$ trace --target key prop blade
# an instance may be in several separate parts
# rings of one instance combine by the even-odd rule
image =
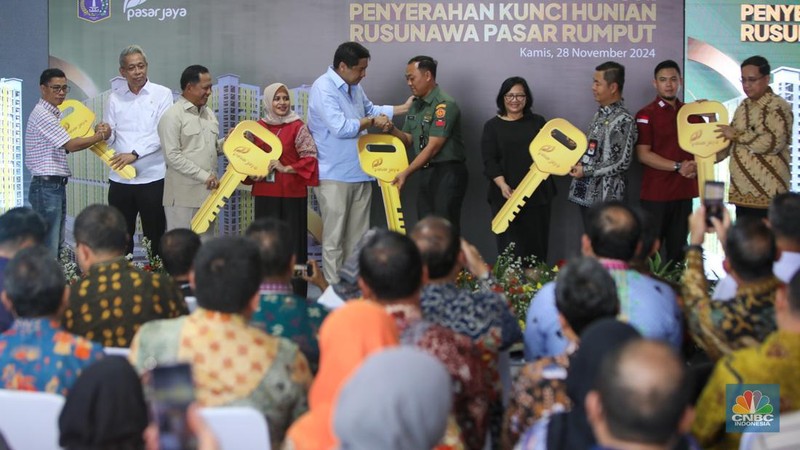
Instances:
[[[265,176],[268,172],[268,166],[270,161],[279,159],[282,154],[282,144],[277,136],[255,121],[241,121],[233,130],[223,145],[223,151],[233,169],[238,173],[249,176]],[[248,132],[257,137],[264,142],[271,148],[269,152],[265,152],[254,143],[247,139],[246,134]]]
[[[713,101],[686,103],[678,112],[677,118],[678,126],[678,141],[681,148],[694,155],[697,163],[697,175],[699,191],[703,196],[705,181],[714,179],[714,166],[716,153],[726,148],[731,143],[715,131],[719,125],[728,124],[728,111],[721,103]],[[690,116],[716,116],[716,121],[693,123],[689,122]]]
[[[71,138],[84,137],[93,135],[93,130],[92,126],[95,120],[95,114],[87,107],[82,103],[73,99],[67,99],[58,107],[62,114],[60,124],[67,132]],[[112,149],[110,149],[104,141],[99,142],[88,148],[106,164],[111,169],[110,159],[117,153]],[[128,179],[134,179],[136,175],[135,169],[132,165],[128,165],[120,170],[114,170],[122,177]]]
[[[358,152],[360,164],[365,173],[382,181],[391,182],[397,174],[408,167],[408,160],[405,147],[401,140],[394,136],[386,134],[367,134],[359,137],[358,142]]]

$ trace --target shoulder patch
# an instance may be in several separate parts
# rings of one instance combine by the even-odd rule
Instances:
[[[437,108],[435,112],[435,116],[439,119],[443,118],[446,114],[446,110],[443,108]]]

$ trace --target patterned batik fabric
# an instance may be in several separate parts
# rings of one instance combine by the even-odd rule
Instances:
[[[684,302],[684,310],[692,339],[708,354],[711,359],[715,360],[738,349],[755,346],[764,341],[767,336],[776,329],[774,304],[776,292],[781,282],[772,276],[762,281],[739,286],[735,297],[726,301],[711,300],[705,275],[701,251],[692,247],[686,253],[686,268],[684,272],[682,287],[682,294]]]
[[[107,347],[129,347],[135,333],[142,324],[152,320],[177,317],[188,313],[187,306],[179,290],[168,277],[138,269],[121,257],[110,261],[93,265],[84,278],[76,282],[71,288],[69,305],[61,322],[65,329],[99,343]]]
[[[308,409],[307,394],[312,378],[307,361],[296,345],[286,339],[270,336],[259,329],[248,325],[242,315],[227,314],[199,308],[189,316],[174,319],[153,321],[142,326],[131,347],[130,360],[141,373],[153,363],[160,364],[187,362],[192,364],[197,400],[202,406],[250,406],[262,412],[267,418],[273,447],[278,448],[290,424]]]
[[[0,336],[0,369],[2,388],[31,391],[41,391],[65,395],[78,377],[83,369],[103,356],[103,349],[99,344],[59,329],[58,322],[48,318],[17,318],[12,327]]]

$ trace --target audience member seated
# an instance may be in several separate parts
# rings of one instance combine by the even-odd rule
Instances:
[[[69,289],[66,285],[62,267],[42,245],[20,250],[5,269],[5,289],[2,294],[2,303],[17,316],[11,328],[0,336],[0,364],[1,388],[8,389],[42,391],[65,395],[86,366],[98,359],[102,358],[103,350],[101,346],[86,339],[61,330],[59,326],[60,317],[67,303]]]
[[[338,448],[333,428],[333,416],[335,404],[341,390],[347,381],[356,371],[367,357],[386,348],[398,345],[398,332],[393,320],[380,306],[370,302],[359,301],[348,303],[330,314],[323,323],[319,334],[320,354],[320,366],[309,393],[309,411],[294,423],[288,431],[284,450],[314,450]],[[383,398],[373,398],[374,403],[382,402]]]
[[[597,376],[604,358],[626,343],[640,338],[640,334],[631,326],[614,319],[601,319],[588,326],[580,336],[581,345],[571,358],[570,368],[566,380],[566,391],[572,406],[569,411],[545,416],[528,429],[514,448],[524,450],[544,449],[551,450],[566,450],[589,449],[595,444],[594,434],[588,422],[585,401],[586,397],[595,386]]]
[[[86,207],[76,218],[74,224],[75,250],[78,264],[85,277],[73,285],[67,309],[61,322],[66,329],[108,347],[129,347],[135,333],[142,324],[152,320],[179,316],[188,312],[185,304],[179,291],[169,278],[137,268],[124,257],[128,242],[127,226],[124,217],[115,207],[96,204]]]
[[[9,210],[0,216],[0,292],[2,292],[4,284],[4,270],[8,263],[19,250],[42,243],[45,235],[46,225],[42,218],[30,208],[18,207]],[[13,321],[13,316],[1,302],[0,304],[0,334],[10,328]]]
[[[267,417],[272,444],[277,448],[290,424],[307,409],[307,391],[311,381],[311,374],[306,360],[295,344],[285,339],[271,336],[247,324],[259,301],[258,289],[261,279],[261,265],[258,248],[252,240],[241,237],[226,237],[209,241],[201,247],[196,257],[190,279],[197,297],[198,309],[190,315],[173,319],[153,321],[143,325],[137,334],[131,347],[130,360],[141,374],[154,363],[188,362],[192,364],[197,400],[201,406],[253,406]]]
[[[713,217],[714,230],[725,248],[726,263],[738,285],[736,296],[728,301],[711,301],[705,276],[702,246],[707,228],[704,208],[702,206],[689,217],[691,247],[687,250],[686,265],[682,283],[684,307],[691,336],[713,361],[735,350],[760,344],[775,328],[774,305],[776,291],[781,283],[772,273],[776,252],[775,242],[772,234],[762,220],[749,217],[740,219],[731,227],[728,211],[724,209],[723,223]]]
[[[192,268],[192,263],[202,243],[200,237],[196,233],[189,229],[181,228],[178,228],[167,231],[162,237],[160,243],[160,255],[164,268],[181,291],[190,311],[196,306],[196,298],[189,282],[189,274]]]
[[[474,292],[456,287],[456,278],[465,266],[479,279],[489,279],[490,272],[476,248],[461,239],[447,219],[430,216],[421,220],[413,229],[411,235],[422,256],[424,265],[428,268],[428,281],[423,287],[420,302],[424,318],[432,322],[446,327],[471,338],[481,350],[491,352],[496,356],[498,350],[506,348],[522,339],[522,334],[517,321],[506,301],[485,283],[480,291]]]
[[[158,448],[158,429],[155,423],[148,424],[148,411],[139,377],[128,361],[120,357],[107,357],[87,368],[68,395],[59,418],[60,444],[65,450],[107,450],[111,449],[128,450],[151,449]],[[218,450],[219,446],[213,433],[199,413],[197,405],[192,404],[187,412],[187,425],[197,440],[197,450]]]
[[[495,400],[484,365],[480,358],[480,354],[470,339],[447,328],[424,320],[420,308],[420,294],[424,283],[423,274],[423,264],[420,253],[412,240],[404,235],[384,230],[378,230],[373,238],[369,240],[362,250],[359,258],[360,276],[358,283],[364,298],[381,303],[394,318],[403,344],[416,346],[442,361],[450,374],[454,385],[454,414],[467,449],[482,449],[485,443],[488,420],[488,409],[490,402]]]
[[[791,277],[800,267],[800,216],[800,193],[792,192],[777,194],[773,199],[768,210],[768,225],[775,238],[775,243],[779,253],[779,259],[773,264],[773,272],[777,278],[784,282],[788,283]],[[712,299],[717,300],[729,300],[737,295],[737,282],[731,275],[727,275],[716,284]]]
[[[367,359],[341,390],[334,414],[334,428],[342,449],[385,450],[433,449],[440,442],[445,433],[448,417],[452,404],[452,388],[450,376],[439,360],[421,351],[407,346],[394,349],[388,349],[377,353]]]
[[[141,382],[136,372],[123,357],[109,356],[87,368],[75,384],[67,397],[59,419],[60,438],[58,443],[67,450],[111,448],[128,449],[144,449],[145,433],[149,419]]]
[[[319,348],[317,338],[320,326],[326,314],[324,308],[300,296],[293,293],[292,280],[296,260],[291,232],[287,223],[273,218],[261,218],[252,223],[247,230],[247,237],[254,239],[260,249],[262,268],[262,282],[260,288],[260,298],[257,308],[252,317],[250,323],[255,326],[274,336],[284,337],[296,343],[309,362],[312,372],[316,374],[319,358]]]
[[[587,232],[581,237],[582,255],[596,257],[611,274],[616,283],[620,305],[619,319],[630,323],[646,337],[665,341],[679,350],[683,337],[680,311],[673,291],[670,286],[630,268],[628,263],[635,255],[640,243],[641,230],[638,218],[630,206],[617,202],[608,202],[593,206],[587,213]],[[555,282],[547,284],[535,295],[527,314],[525,336],[525,355],[527,360],[534,360],[546,356],[555,356],[563,353],[568,345],[559,321],[554,295]]]
[[[662,343],[640,340],[628,344],[605,359],[597,376],[597,387],[586,396],[586,409],[588,418],[600,448],[620,450],[673,450],[690,427],[694,416],[689,400],[691,388],[683,362],[672,349]]]
[[[800,367],[800,270],[792,278],[789,285],[782,285],[777,291],[774,309],[774,315],[778,330],[768,335],[760,345],[735,351],[719,360],[697,403],[697,417],[691,430],[704,448],[722,449],[737,448],[741,433],[726,433],[726,411],[732,406],[725,402],[726,396],[726,384],[780,384],[780,399],[771,403],[782,413],[800,409],[800,379],[797,372]]]
[[[555,297],[560,321],[569,344],[564,354],[553,357],[546,357],[527,364],[521,369],[516,379],[503,422],[502,448],[511,449],[518,440],[520,435],[543,416],[569,409],[571,405],[566,390],[565,382],[569,368],[570,357],[577,349],[580,335],[584,329],[595,321],[605,318],[615,318],[619,312],[619,303],[616,286],[612,277],[596,259],[588,257],[580,257],[572,260],[564,266],[556,281]]]

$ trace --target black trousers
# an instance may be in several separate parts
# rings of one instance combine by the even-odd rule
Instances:
[[[468,173],[465,163],[458,161],[448,161],[439,163],[433,163],[426,168],[420,170],[420,187],[417,202],[418,215],[420,219],[430,215],[442,217],[450,221],[456,231],[460,233],[461,210],[467,187],[468,179]]]
[[[254,214],[256,219],[265,217],[278,219],[287,223],[292,231],[294,252],[298,264],[306,264],[308,257],[307,251],[308,245],[307,222],[307,197],[294,198],[254,196]],[[305,298],[307,294],[307,282],[301,279],[293,279],[292,284],[294,293]]]
[[[166,220],[163,207],[163,201],[164,179],[144,184],[126,184],[110,181],[108,196],[109,205],[116,207],[124,216],[130,238],[128,246],[127,253],[133,253],[133,237],[135,233],[137,214],[141,219],[143,235],[151,241],[153,251],[158,255],[160,242],[166,228]]]
[[[743,217],[753,217],[759,219],[766,219],[768,214],[768,209],[764,208],[757,208],[745,207],[736,205],[736,215],[737,219]]]
[[[692,211],[692,199],[669,201],[651,201],[641,200],[641,207],[651,215],[653,225],[656,229],[656,236],[661,240],[661,254],[664,261],[680,262],[684,260],[684,250],[687,244],[688,232],[688,218]]]

